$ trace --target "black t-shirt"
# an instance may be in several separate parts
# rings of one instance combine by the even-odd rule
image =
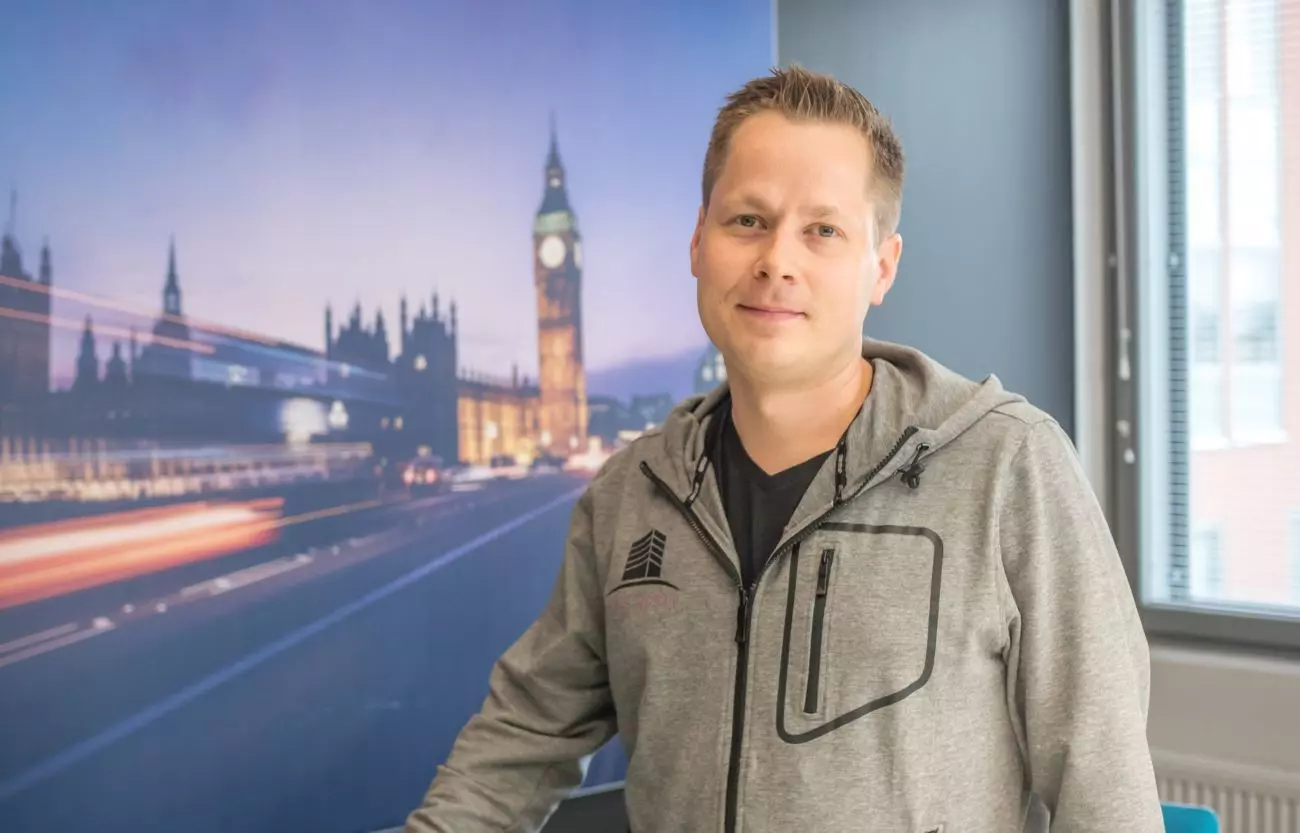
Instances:
[[[724,420],[715,448],[714,464],[726,516],[741,562],[743,580],[746,587],[751,586],[762,566],[773,552],[795,509],[831,451],[826,452],[770,476],[753,461],[745,450],[730,417],[730,402],[718,416]]]

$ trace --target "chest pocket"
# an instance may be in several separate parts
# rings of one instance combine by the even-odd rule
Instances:
[[[805,743],[903,700],[925,685],[934,667],[943,558],[943,542],[935,531],[920,527],[828,523],[791,553],[778,695],[777,730],[786,743]]]

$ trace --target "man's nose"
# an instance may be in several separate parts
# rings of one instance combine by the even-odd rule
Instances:
[[[797,273],[798,243],[793,234],[779,228],[774,230],[768,236],[755,264],[755,276],[764,279],[782,280],[789,281],[794,279]]]

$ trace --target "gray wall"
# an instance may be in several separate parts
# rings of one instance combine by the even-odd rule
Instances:
[[[854,85],[891,117],[902,140],[909,167],[901,226],[904,248],[898,280],[883,304],[867,316],[867,332],[874,337],[913,344],[963,374],[980,379],[989,372],[1051,413],[1073,434],[1073,322],[1069,43],[1068,1],[1058,0],[780,0],[777,4],[777,61],[829,72]]]

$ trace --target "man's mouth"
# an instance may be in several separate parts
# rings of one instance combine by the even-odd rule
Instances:
[[[754,304],[756,305],[740,304],[739,308],[744,312],[749,315],[773,321],[791,320],[803,317],[803,313],[793,309],[772,305]]]

